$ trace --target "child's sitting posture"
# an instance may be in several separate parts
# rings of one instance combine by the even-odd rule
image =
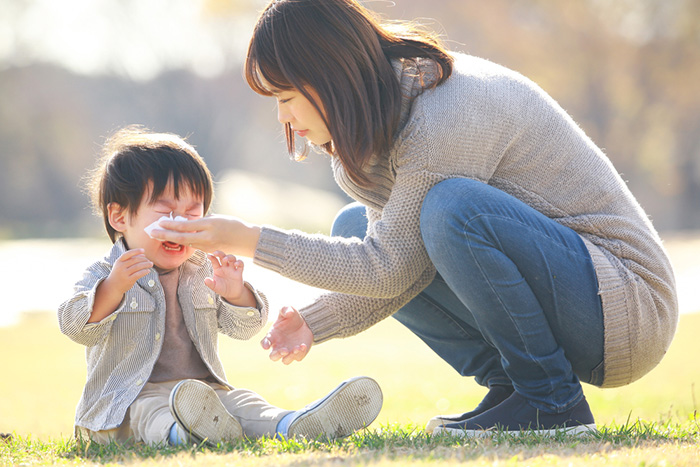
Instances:
[[[58,315],[61,331],[87,348],[87,380],[76,414],[76,432],[102,444],[112,440],[150,443],[217,442],[239,438],[268,436],[343,437],[370,424],[378,415],[383,398],[376,381],[365,377],[349,379],[321,400],[296,413],[273,406],[253,391],[229,386],[217,350],[218,331],[236,339],[248,339],[261,330],[267,319],[267,299],[243,280],[243,262],[220,251],[208,255],[191,247],[152,239],[144,229],[166,215],[181,216],[191,220],[207,214],[214,192],[210,172],[194,148],[175,135],[148,133],[130,126],[111,137],[103,151],[103,159],[91,179],[94,207],[101,213],[113,246],[105,258],[89,267],[75,287],[75,294],[60,306]]]

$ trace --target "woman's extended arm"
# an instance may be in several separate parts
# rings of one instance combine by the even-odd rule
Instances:
[[[186,221],[163,221],[159,224],[162,228],[156,229],[151,232],[151,236],[159,240],[168,241],[193,247],[209,253],[220,250],[230,254],[252,258],[260,236],[260,227],[237,218],[226,216],[212,216],[196,220]]]

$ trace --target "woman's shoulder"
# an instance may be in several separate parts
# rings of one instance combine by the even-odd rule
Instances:
[[[534,82],[520,73],[486,59],[461,53],[452,53],[454,60],[453,74],[437,87],[427,90],[414,99],[411,117],[406,123],[422,123],[433,128],[461,126],[468,124],[473,127],[487,126],[506,120],[523,124],[535,114],[546,117],[557,107],[553,99]]]
[[[520,73],[514,70],[485,58],[458,52],[452,52],[451,55],[454,59],[453,64],[453,77],[469,78],[477,80],[497,80],[530,81]]]
[[[458,53],[452,53],[454,60],[453,72],[449,78],[436,87],[417,93],[410,94],[406,85],[421,86],[417,78],[410,82],[405,75],[414,76],[410,71],[404,73],[402,81],[404,94],[409,96],[410,106],[404,103],[402,128],[410,132],[414,127],[428,126],[434,130],[444,126],[451,128],[456,125],[463,126],[466,122],[483,121],[486,125],[492,118],[500,119],[504,111],[524,105],[519,101],[527,101],[533,93],[533,85],[519,73],[480,57]]]

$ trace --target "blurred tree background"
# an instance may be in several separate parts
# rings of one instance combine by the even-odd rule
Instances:
[[[288,160],[273,100],[255,95],[242,79],[242,63],[253,24],[264,0],[0,0],[0,238],[55,237],[100,234],[99,223],[91,214],[80,188],[82,175],[92,166],[102,140],[116,129],[132,123],[189,136],[217,177],[232,168],[337,192],[326,157],[314,155],[302,165]],[[486,58],[524,73],[551,94],[610,157],[659,230],[700,229],[700,0],[442,0],[372,0],[364,3],[386,19],[416,19],[443,34],[450,48]]]

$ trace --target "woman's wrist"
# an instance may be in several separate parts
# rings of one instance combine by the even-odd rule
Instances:
[[[239,218],[226,216],[218,216],[212,218],[208,227],[209,233],[209,246],[211,250],[221,250],[229,254],[233,254],[237,256],[253,257],[260,235],[260,226],[246,222]]]
[[[245,234],[242,239],[241,245],[244,249],[242,255],[253,259],[255,253],[260,236],[261,231],[261,227],[257,225],[245,224]]]

